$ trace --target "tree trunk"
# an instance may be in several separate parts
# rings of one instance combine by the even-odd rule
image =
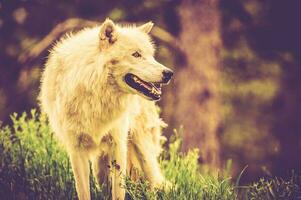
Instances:
[[[184,150],[193,147],[198,147],[200,151],[201,160],[205,163],[218,168],[220,164],[220,148],[217,134],[220,122],[219,103],[219,97],[217,89],[219,78],[219,67],[221,62],[220,53],[222,45],[220,31],[220,16],[218,0],[203,0],[199,1],[189,0],[184,0],[179,7],[179,15],[181,24],[180,45],[186,56],[186,62],[181,66],[179,66],[175,76],[176,95],[174,115],[174,119],[177,125],[183,124],[184,130]]]

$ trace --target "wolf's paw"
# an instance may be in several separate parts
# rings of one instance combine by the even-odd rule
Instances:
[[[171,189],[173,184],[169,181],[168,180],[164,180],[164,181],[159,182],[153,185],[153,188],[161,190],[168,191]]]

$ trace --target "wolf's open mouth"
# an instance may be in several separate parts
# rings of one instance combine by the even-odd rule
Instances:
[[[159,100],[162,94],[161,89],[162,84],[158,83],[153,83],[144,81],[136,75],[129,73],[125,75],[125,82],[132,88],[138,91],[153,100]]]

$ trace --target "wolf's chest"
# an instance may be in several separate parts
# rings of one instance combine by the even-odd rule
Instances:
[[[86,128],[92,128],[93,130],[97,129],[106,129],[112,125],[116,121],[123,117],[129,111],[129,107],[125,104],[128,104],[119,100],[113,99],[107,100],[99,99],[98,102],[94,100],[92,101],[86,100],[88,101],[83,102],[82,106],[80,107],[81,111],[84,115],[84,119]]]

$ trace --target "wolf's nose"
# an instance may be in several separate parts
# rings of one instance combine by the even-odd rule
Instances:
[[[172,77],[173,75],[173,71],[169,70],[165,70],[162,72],[163,76],[163,82],[167,83]]]

